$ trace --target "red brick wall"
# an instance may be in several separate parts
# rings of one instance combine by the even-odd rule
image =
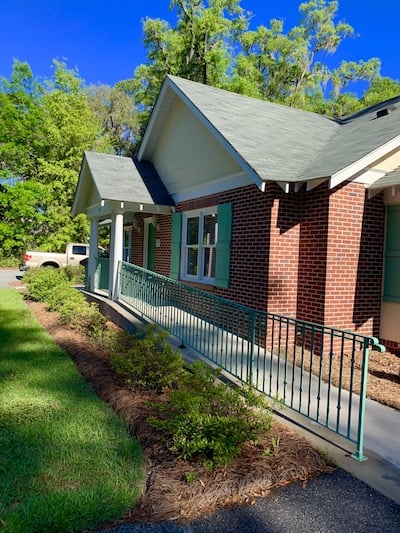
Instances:
[[[179,212],[232,202],[232,228],[230,284],[228,289],[215,288],[207,285],[196,285],[201,288],[257,309],[294,316],[301,319],[370,334],[378,335],[383,261],[384,208],[381,196],[368,200],[363,185],[349,184],[329,190],[326,182],[311,191],[285,194],[276,184],[268,184],[266,192],[261,192],[255,185],[181,203],[176,207]],[[159,215],[157,235],[161,246],[156,249],[155,270],[164,275],[169,276],[171,229],[171,216]],[[143,231],[139,234],[133,229],[133,262],[143,264]]]
[[[329,221],[327,255],[325,310],[324,323],[343,329],[347,328],[370,335],[378,335],[379,326],[383,269],[384,219],[384,206],[381,196],[368,201],[364,185],[349,183],[332,191],[329,197]]]

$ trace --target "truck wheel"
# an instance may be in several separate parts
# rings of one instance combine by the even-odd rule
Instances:
[[[59,268],[59,265],[55,263],[46,263],[42,265],[41,264],[41,268],[55,268],[55,269]]]

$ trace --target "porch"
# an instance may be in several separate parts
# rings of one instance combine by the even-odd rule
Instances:
[[[313,425],[313,430],[320,434],[328,430],[329,438],[351,446],[352,456],[359,461],[366,459],[364,452],[364,440],[368,357],[371,347],[380,351],[385,351],[376,338],[253,309],[183,284],[132,264],[121,261],[118,265],[118,293],[114,292],[112,299],[143,319],[153,322],[164,328],[179,341],[181,348],[189,348],[223,370],[226,375],[253,386],[260,392],[280,401],[287,408],[286,416],[299,415],[301,419]],[[93,291],[109,294],[109,259],[98,259],[96,265]]]

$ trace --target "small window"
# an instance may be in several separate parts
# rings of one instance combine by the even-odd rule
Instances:
[[[72,250],[72,254],[75,255],[88,255],[88,247],[87,247],[84,245],[73,245]]]
[[[183,279],[198,281],[206,283],[212,283],[215,277],[216,257],[216,247],[218,236],[218,217],[216,207],[199,212],[186,213],[183,220],[182,259],[181,270]]]

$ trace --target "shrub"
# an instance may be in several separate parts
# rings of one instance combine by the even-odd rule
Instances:
[[[59,320],[61,324],[66,324],[73,328],[94,338],[101,338],[106,327],[107,319],[99,310],[98,305],[94,303],[88,303],[81,293],[82,300],[75,300],[66,301],[59,312]]]
[[[66,324],[75,329],[85,333],[93,337],[100,337],[106,326],[107,319],[99,310],[97,304],[87,302],[85,296],[73,287],[71,283],[75,283],[80,271],[80,267],[67,267],[60,269],[47,268],[33,269],[28,271],[24,277],[27,287],[27,294],[28,298],[46,303],[51,311],[58,311],[60,323]]]
[[[24,281],[27,287],[27,297],[33,300],[42,302],[46,302],[50,294],[55,287],[59,287],[61,285],[70,285],[65,272],[63,269],[56,269],[47,267],[49,268],[40,268],[27,271],[24,276]]]
[[[20,262],[18,258],[13,256],[3,256],[0,250],[0,268],[17,268]]]
[[[67,266],[62,269],[64,270],[68,280],[74,285],[82,285],[84,284],[85,274],[85,268],[81,265],[70,265],[72,266]]]
[[[183,373],[183,358],[167,341],[168,334],[152,325],[145,327],[134,335],[127,336],[126,340],[126,344],[121,351],[117,349],[111,356],[111,364],[118,374],[124,378],[125,382],[134,388],[155,390],[160,391],[176,385]]]
[[[265,399],[250,388],[238,389],[216,381],[219,371],[214,371],[204,364],[197,361],[181,381],[181,386],[171,392],[169,402],[153,405],[159,412],[159,417],[150,417],[148,421],[167,435],[171,442],[170,450],[186,460],[198,457],[203,459],[204,464],[212,468],[226,465],[241,453],[242,445],[247,441],[257,441],[268,432],[272,425],[271,411]]]

